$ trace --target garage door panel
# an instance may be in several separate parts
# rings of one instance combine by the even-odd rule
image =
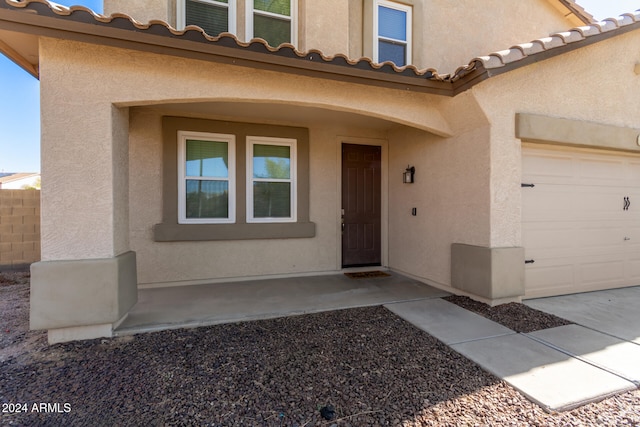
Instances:
[[[600,154],[586,153],[581,154],[556,152],[550,153],[544,150],[527,150],[527,154],[523,161],[523,177],[527,180],[533,180],[539,183],[557,184],[571,184],[617,186],[622,185],[630,179],[640,178],[640,162],[631,163],[629,159],[612,156],[604,156]]]
[[[523,245],[534,248],[555,247],[579,247],[585,245],[591,246],[600,245],[622,245],[626,236],[630,242],[640,239],[640,228],[630,229],[625,227],[623,223],[604,220],[598,221],[553,221],[530,223],[523,227],[522,239]]]
[[[522,197],[523,215],[523,222],[536,221],[566,221],[571,222],[582,219],[593,219],[620,220],[623,213],[623,192],[618,191],[614,192],[607,188],[592,186],[549,185],[538,184],[533,188],[524,188]],[[637,200],[640,206],[640,195]]]
[[[630,226],[625,229],[625,231],[623,239],[624,241],[624,237],[626,237],[630,240],[627,241],[628,244],[637,248],[640,248],[640,226]]]
[[[527,170],[527,177],[534,178],[539,182],[560,183],[574,180],[573,159],[567,155],[561,156],[539,152],[531,151],[523,160],[523,170]]]
[[[636,182],[640,182],[640,161],[630,160],[627,172],[628,174],[627,178],[629,183]]]
[[[576,235],[578,247],[589,248],[600,248],[602,251],[607,252],[615,251],[624,253],[623,242],[624,244],[624,231],[620,226],[608,227],[593,228],[582,228]]]
[[[536,283],[536,287],[535,290],[542,291],[552,291],[560,287],[563,288],[568,288],[572,286],[575,281],[573,264],[569,263],[569,264],[550,266],[541,265],[528,268],[525,275],[525,282]]]
[[[640,157],[614,153],[552,148],[536,145],[535,148],[523,147],[523,183],[531,183],[535,186],[522,188],[522,238],[526,259],[536,261],[525,266],[525,297],[547,296],[640,284]],[[625,210],[625,198],[632,204]]]
[[[536,188],[524,190],[522,198],[523,212],[523,220],[528,221],[546,221],[552,219],[559,220],[571,218],[573,210],[573,201],[570,200],[573,196],[567,187],[559,187],[555,186],[544,188],[540,191],[536,191]],[[540,183],[537,187],[541,187]]]
[[[573,238],[574,230],[562,229],[561,227],[565,224],[556,224],[560,227],[557,229],[530,229],[523,232],[523,243],[525,248],[530,250],[561,249],[572,249],[575,245]]]
[[[582,263],[577,265],[578,277],[583,284],[588,284],[601,283],[611,285],[615,285],[624,283],[624,262],[620,260],[612,260],[607,262],[602,262]]]
[[[583,179],[586,184],[595,183],[599,185],[610,185],[615,186],[626,180],[626,174],[624,162],[620,160],[585,158],[577,159],[579,177]]]
[[[640,255],[629,258],[626,264],[625,269],[626,267],[625,274],[629,280],[638,285],[640,285]]]

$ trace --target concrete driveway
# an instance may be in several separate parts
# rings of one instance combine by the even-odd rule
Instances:
[[[609,290],[528,300],[523,302],[528,306],[564,318],[584,327],[606,334],[619,339],[640,344],[640,286],[634,287]]]

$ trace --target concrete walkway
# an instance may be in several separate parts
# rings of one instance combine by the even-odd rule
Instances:
[[[342,274],[234,282],[228,283],[149,289],[139,290],[138,301],[125,320],[115,331],[115,335],[129,335],[142,332],[200,326],[279,317],[358,307],[381,305],[387,303],[441,297],[450,294],[397,274],[387,271],[388,277],[356,279],[349,278]]]
[[[621,319],[632,312],[630,305],[640,288],[611,291],[604,299],[592,294],[588,297],[590,304],[582,296],[581,316],[567,317],[558,312],[552,313],[573,321],[586,318],[591,319],[588,325],[569,325],[526,334],[517,333],[485,318],[440,299],[425,300],[384,305],[389,310],[439,339],[461,354],[477,363],[486,370],[501,378],[549,412],[569,410],[589,402],[597,401],[612,395],[637,388],[640,384],[640,347],[635,329],[640,326],[637,315],[625,327]],[[552,312],[545,308],[551,306],[577,311],[566,307],[581,295],[571,295],[542,303],[536,300],[526,303],[545,312]],[[607,321],[594,314],[593,305],[599,307]],[[594,330],[593,326],[602,327],[606,325],[605,331]],[[611,335],[610,331],[615,331],[622,339]],[[622,314],[617,316],[610,313]]]

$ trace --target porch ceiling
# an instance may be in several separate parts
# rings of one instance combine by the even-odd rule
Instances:
[[[353,128],[369,129],[377,131],[385,131],[403,125],[392,121],[349,112],[339,111],[316,107],[270,103],[224,102],[198,102],[196,103],[170,103],[158,104],[148,107],[163,114],[168,115],[235,120],[239,119],[265,123],[275,123],[293,125],[330,124],[334,126],[343,126]]]

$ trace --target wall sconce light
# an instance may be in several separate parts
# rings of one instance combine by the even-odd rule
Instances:
[[[403,174],[403,183],[414,183],[414,181],[415,167],[411,166],[412,167],[408,166]]]

